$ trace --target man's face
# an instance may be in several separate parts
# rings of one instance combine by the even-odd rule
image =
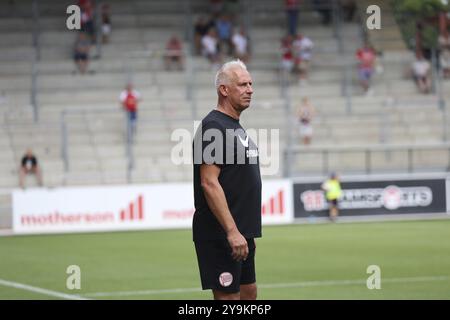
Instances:
[[[250,74],[246,70],[239,68],[230,71],[232,74],[232,79],[230,84],[226,86],[228,91],[228,99],[233,107],[238,111],[242,111],[249,107],[251,101],[251,97],[253,93],[252,84],[252,80]]]

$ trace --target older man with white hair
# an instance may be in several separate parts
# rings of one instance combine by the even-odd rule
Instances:
[[[194,188],[195,212],[193,220],[193,236],[199,267],[202,286],[204,290],[211,289],[215,300],[256,300],[257,291],[255,269],[255,238],[261,237],[261,179],[259,165],[258,149],[239,122],[241,113],[249,107],[253,93],[252,79],[244,63],[238,59],[224,64],[217,72],[215,82],[218,98],[217,107],[203,119],[194,139]]]

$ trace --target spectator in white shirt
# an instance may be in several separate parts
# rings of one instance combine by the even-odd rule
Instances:
[[[307,80],[308,74],[311,58],[312,60],[312,51],[314,44],[311,39],[303,35],[299,34],[293,42],[293,49],[295,58],[295,62],[296,70],[299,72],[300,80]]]
[[[414,78],[420,92],[425,94],[431,92],[431,66],[429,62],[425,59],[422,53],[418,53],[416,60],[412,63],[412,69]]]
[[[212,27],[202,39],[201,42],[202,43],[203,55],[210,61],[213,66],[218,65],[220,62],[220,55],[218,49],[218,42],[216,34],[216,32]]]
[[[232,37],[233,50],[235,58],[239,59],[245,63],[248,63],[249,58],[248,41],[247,37],[246,37],[243,29],[242,27],[239,31],[235,31],[235,32]]]
[[[438,38],[439,54],[439,63],[440,67],[442,70],[444,78],[450,78],[450,37],[449,33],[446,28],[439,36]]]

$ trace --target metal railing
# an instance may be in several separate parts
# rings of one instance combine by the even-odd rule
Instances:
[[[37,100],[37,89],[38,71],[37,64],[41,57],[41,50],[39,38],[40,38],[40,16],[38,4],[38,0],[33,0],[32,5],[32,15],[33,19],[32,36],[32,41],[34,49],[34,53],[32,59],[31,87],[30,96],[30,104],[33,110],[33,118],[36,123],[39,119],[39,108]]]
[[[433,91],[437,96],[437,102],[439,109],[442,113],[442,124],[443,130],[442,141],[447,142],[449,138],[448,131],[448,112],[445,99],[443,85],[444,79],[443,74],[443,70],[440,69],[438,61],[439,59],[437,50],[434,47],[431,52],[431,57],[432,57],[431,61],[432,87]]]
[[[295,155],[301,152],[309,152],[316,151],[315,147],[301,148],[293,145],[294,138],[292,135],[292,104],[290,92],[290,88],[285,78],[281,77],[280,86],[281,95],[285,102],[284,106],[286,117],[286,126],[289,132],[288,139],[288,147],[285,152],[285,161],[291,161]],[[189,52],[185,52],[186,98],[190,102],[193,120],[197,118],[197,88],[194,80],[200,68],[195,65],[195,60]],[[354,90],[353,78],[356,73],[355,64],[344,64],[342,67],[342,75],[341,79],[342,91],[342,95],[346,98],[348,114],[353,114],[353,101],[352,101]],[[69,169],[68,144],[68,131],[66,118],[71,111],[62,112],[61,120],[62,144],[61,154],[67,171]],[[158,59],[163,59],[162,51],[149,51],[143,54],[149,57],[150,65],[149,70],[151,79],[151,85],[157,87],[157,93],[160,89],[157,79],[156,69],[153,63]],[[401,148],[395,150],[403,150],[404,146],[400,146],[387,145],[381,147],[377,146],[372,148],[362,147],[360,151],[367,155],[367,159],[369,165],[366,171],[371,172],[371,152],[380,151],[376,148],[388,148],[384,151],[389,152],[393,148]],[[383,118],[389,115],[381,110],[376,116],[380,117],[380,124],[385,126],[384,130],[379,130],[385,135],[380,138],[380,142],[386,143],[389,139],[389,118]],[[335,35],[338,42],[338,50],[342,53],[342,38],[340,22],[340,12],[334,6],[335,28]],[[439,105],[443,113],[443,121],[445,130],[443,136],[443,141],[448,141],[447,124],[447,111],[445,107],[445,101],[442,94],[442,88],[438,86],[437,89],[440,93]],[[132,143],[130,136],[129,130],[124,130],[127,134],[125,144],[128,161],[128,174],[133,167],[134,161],[131,147]],[[339,152],[333,149],[327,150],[321,147],[322,158],[325,166],[327,155],[331,152]],[[250,1],[245,1],[246,14],[248,17],[252,17],[252,11],[249,5]],[[382,81],[387,88],[391,88],[387,77],[383,77]],[[133,71],[128,67],[127,73],[130,81],[133,77]],[[37,113],[37,106],[36,95],[32,100],[32,106],[36,105],[36,119],[38,118]],[[161,95],[157,95],[151,98],[162,101]],[[248,20],[248,31],[252,26],[252,22],[250,18]],[[190,13],[190,1],[186,8]],[[33,84],[34,91],[36,93],[36,84]],[[97,112],[94,110],[88,110],[84,112]],[[437,84],[441,84],[439,78]],[[410,146],[411,149],[418,146]],[[285,166],[288,171],[290,167]],[[97,35],[97,40],[101,38]],[[36,77],[32,81],[36,82]],[[290,175],[290,171],[285,174]],[[191,38],[187,32],[188,38]]]
[[[339,155],[351,153],[355,153],[363,156],[364,160],[362,171],[366,174],[379,173],[385,172],[387,168],[376,168],[377,166],[374,162],[373,154],[383,152],[387,160],[392,159],[392,153],[397,152],[403,152],[406,156],[406,160],[403,164],[404,168],[390,168],[398,172],[403,171],[409,173],[417,172],[419,166],[414,162],[415,154],[422,151],[444,151],[447,155],[447,159],[443,159],[439,165],[426,165],[427,171],[431,168],[435,167],[441,171],[450,171],[450,143],[435,143],[433,144],[392,144],[370,145],[346,146],[328,145],[330,146],[296,146],[284,149],[284,160],[285,176],[290,177],[298,175],[301,170],[293,171],[296,156],[318,155],[315,159],[315,163],[321,163],[321,174],[326,175],[335,170],[341,172],[346,171],[339,167],[339,162],[333,166],[330,163],[330,158],[334,155]],[[314,171],[309,168],[304,170],[314,174]],[[358,171],[354,166],[352,171]]]
[[[12,210],[12,193],[10,189],[6,189],[0,189],[0,197],[5,198],[6,198],[6,201],[0,201],[0,230],[2,229],[11,228],[12,226],[12,214],[10,214]]]
[[[61,157],[64,164],[64,168],[65,172],[70,171],[69,145],[70,133],[69,131],[67,118],[73,115],[82,115],[87,118],[91,115],[100,114],[116,114],[120,113],[120,110],[111,109],[111,108],[106,109],[102,109],[87,109],[67,110],[63,110],[60,117],[61,135]],[[134,156],[132,152],[132,147],[133,139],[129,122],[129,119],[124,112],[123,114],[125,119],[121,122],[125,125],[122,128],[124,135],[124,142],[125,152],[127,160],[127,169],[128,171],[132,170],[134,162]],[[73,123],[70,124],[72,127]],[[121,128],[116,128],[120,130]]]
[[[188,42],[189,46],[189,51],[190,55],[195,53],[194,34],[193,25],[192,5],[191,0],[185,0],[184,3],[185,20],[184,22],[185,26],[184,35],[185,40]]]
[[[95,58],[97,59],[101,58],[102,54],[102,37],[103,33],[102,26],[102,7],[103,3],[99,1],[96,5],[95,16],[95,24],[96,44],[96,53]]]
[[[331,4],[332,13],[333,29],[334,36],[337,40],[338,48],[339,53],[343,53],[344,49],[343,43],[342,28],[342,11],[340,6],[337,0],[333,0]]]
[[[69,155],[70,137],[70,131],[68,121],[71,115],[81,115],[87,118],[94,115],[109,114],[116,114],[120,112],[120,110],[109,109],[89,109],[63,110],[61,113],[60,123],[61,133],[61,156],[64,166],[64,170],[66,173],[70,171],[70,159]],[[128,115],[124,112],[122,122],[124,127],[117,127],[118,132],[122,131],[124,134],[124,144],[126,161],[126,174],[128,183],[132,182],[131,174],[135,166],[135,162],[134,147],[137,133],[132,131],[132,127]],[[165,120],[141,117],[137,121],[138,130],[145,130],[150,131],[151,125],[164,123]],[[193,120],[190,118],[177,117],[179,118],[170,118],[170,123],[166,122],[167,129],[169,129],[171,123],[191,121]],[[94,149],[98,146],[91,141],[92,146]],[[77,129],[86,129],[84,124],[81,124],[82,126]],[[88,130],[93,131],[88,123]],[[74,126],[74,123],[70,121],[70,126]],[[90,136],[92,140],[93,133],[91,131]],[[168,139],[171,137],[168,133]],[[101,159],[99,155],[97,159]],[[76,126],[80,125],[78,122]]]
[[[32,14],[33,20],[32,35],[33,47],[35,48],[36,58],[39,62],[41,56],[40,43],[39,39],[40,37],[40,14],[39,9],[38,0],[33,0],[32,5]]]

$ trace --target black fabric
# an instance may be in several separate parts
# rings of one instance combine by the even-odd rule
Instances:
[[[224,191],[228,206],[240,233],[247,238],[261,237],[261,179],[259,167],[259,159],[257,147],[247,134],[237,120],[217,110],[212,110],[203,120],[196,133],[194,140],[194,193],[195,211],[193,219],[193,240],[205,240],[226,239],[226,235],[222,227],[208,206],[200,181],[200,164],[205,163],[218,165],[221,169],[219,177],[219,182]],[[214,134],[210,141],[203,141],[210,133],[220,133],[224,137],[222,141]],[[210,152],[214,158],[208,157]]]
[[[240,291],[240,285],[247,284],[251,284],[256,282],[255,262],[255,244],[254,239],[246,239],[248,244],[249,252],[246,261],[234,261],[231,255],[232,251],[231,248],[226,240],[200,241],[195,242],[195,246],[200,273],[201,281],[203,290],[213,289],[228,293],[236,293]],[[229,277],[230,273],[232,277],[232,281],[227,283],[221,282],[221,275]]]
[[[33,168],[37,166],[37,160],[35,156],[23,156],[22,161],[21,160],[22,167],[31,167]]]

